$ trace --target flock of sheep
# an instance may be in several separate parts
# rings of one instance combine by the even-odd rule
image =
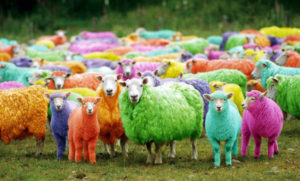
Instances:
[[[68,41],[63,31],[59,30],[56,35],[40,37],[29,44],[20,44],[15,40],[0,39],[0,109],[1,113],[0,124],[0,137],[6,145],[13,139],[22,139],[33,135],[36,139],[36,154],[42,154],[48,119],[50,124],[50,130],[55,138],[57,149],[57,159],[62,159],[68,143],[68,158],[77,162],[81,161],[83,149],[83,158],[89,160],[92,165],[96,162],[95,150],[98,139],[104,143],[104,147],[111,157],[115,156],[115,145],[119,139],[123,156],[127,157],[128,151],[127,140],[147,147],[147,164],[162,164],[161,148],[168,143],[170,147],[169,157],[175,158],[175,141],[190,139],[192,146],[192,159],[197,159],[197,140],[202,134],[207,136],[212,146],[215,167],[220,167],[220,142],[224,141],[226,165],[232,165],[232,157],[238,154],[238,138],[241,133],[242,140],[241,155],[245,156],[251,135],[255,142],[254,158],[260,157],[261,137],[268,138],[268,158],[279,152],[277,140],[283,126],[283,120],[300,117],[300,100],[298,96],[300,85],[300,29],[292,28],[266,27],[259,30],[244,30],[240,32],[227,32],[220,36],[211,36],[205,39],[194,35],[185,36],[178,32],[170,30],[149,31],[141,28],[126,36],[119,38],[112,32],[93,32],[83,31],[78,36],[74,36]],[[152,142],[155,146],[155,153],[152,155]]]

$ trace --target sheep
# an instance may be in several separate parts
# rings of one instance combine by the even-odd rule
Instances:
[[[82,63],[86,64],[85,65],[88,69],[90,68],[94,68],[105,67],[103,66],[108,67],[112,69],[116,69],[118,65],[116,62],[111,61],[103,59],[85,59],[87,60],[83,60]]]
[[[88,72],[99,73],[103,75],[106,75],[113,74],[115,71],[108,67],[102,67],[98,68],[91,68],[87,70],[87,74]]]
[[[194,39],[183,41],[177,42],[173,42],[168,45],[168,47],[173,48],[178,46],[186,51],[187,51],[193,54],[202,53],[204,53],[204,48],[205,48],[210,45],[209,44],[207,40],[200,38],[196,38],[198,39]]]
[[[21,58],[15,58],[11,60],[10,59],[10,63],[12,63],[16,65],[18,67],[31,67],[32,61],[32,59],[31,58],[23,57]]]
[[[152,71],[156,70],[160,65],[162,63],[150,62],[137,62],[130,60],[123,60],[118,63],[119,65],[116,70],[116,73],[122,75],[122,79],[125,80],[136,78],[138,77],[137,72]]]
[[[300,54],[296,52],[291,51],[288,51],[284,52],[278,57],[277,58],[275,61],[278,65],[282,65],[288,67],[300,67]]]
[[[130,52],[136,51],[135,50],[135,49],[131,47],[114,47],[116,48],[111,48],[104,51],[106,52],[113,53],[119,56],[122,56]]]
[[[94,52],[101,52],[111,48],[117,47],[120,45],[117,43],[109,43],[97,41],[91,41],[83,42],[79,41],[74,43],[69,46],[69,51],[73,52],[74,53],[86,54]]]
[[[66,149],[66,144],[68,133],[68,120],[71,113],[75,108],[79,106],[76,102],[71,101],[67,100],[71,93],[69,92],[65,94],[61,92],[56,92],[51,95],[47,94],[45,95],[50,99],[51,113],[51,121],[50,125],[52,132],[53,135],[56,141],[57,149],[57,159],[60,160],[63,158],[63,153]]]
[[[65,92],[65,93],[69,92],[78,94],[82,96],[83,97],[89,96],[93,97],[97,97],[97,95],[96,91],[93,90],[88,88],[71,88],[69,89],[56,89],[58,90],[52,89],[46,89],[47,92],[51,94],[55,92]]]
[[[118,61],[122,58],[121,57],[113,53],[107,52],[94,52],[92,53],[84,54],[84,58],[87,59],[103,59],[113,61]]]
[[[145,53],[157,50],[165,49],[167,47],[163,46],[156,46],[140,45],[131,45],[131,46],[135,51],[136,52]]]
[[[7,81],[5,82],[1,82],[0,85],[0,90],[6,90],[14,88],[22,88],[26,86],[21,83],[14,81]],[[0,81],[2,78],[3,77],[0,77]]]
[[[0,61],[10,62],[8,61],[10,61],[12,57],[6,52],[0,52]]]
[[[34,58],[38,57],[47,61],[51,61],[52,62],[62,60],[64,59],[63,55],[67,52],[62,51],[58,51],[44,52],[39,52],[33,49],[30,49],[30,48],[26,50],[26,56],[28,56],[30,58]]]
[[[121,86],[120,86],[118,81],[122,78],[121,74],[117,75],[108,75],[103,77],[99,75],[98,79],[102,82],[101,83],[97,90],[97,96],[102,98],[102,101],[98,105],[98,119],[100,127],[99,139],[105,143],[106,145],[110,145],[110,156],[113,157],[115,156],[114,144],[115,145],[117,139],[121,140],[122,153],[124,157],[127,157],[126,143],[128,139],[125,134],[120,114],[119,102],[118,98],[122,90]]]
[[[140,62],[160,62],[164,60],[165,59],[174,59],[174,60],[179,58],[180,54],[181,53],[172,53],[168,54],[156,56],[151,57],[137,56],[133,58],[133,61]]]
[[[45,46],[50,49],[54,48],[55,46],[55,45],[52,41],[48,40],[38,40],[35,44],[35,45],[40,46]]]
[[[186,64],[186,67],[191,73],[206,72],[221,69],[225,69],[223,68],[230,69],[234,69],[238,70],[242,72],[246,75],[248,79],[251,79],[251,72],[254,70],[255,66],[253,62],[249,60],[236,60],[228,61],[220,60],[208,61],[196,59],[191,59],[193,60],[189,60]]]
[[[119,96],[119,103],[121,116],[126,135],[135,143],[146,144],[148,152],[146,164],[152,164],[151,144],[154,142],[156,146],[155,164],[162,164],[161,149],[165,142],[168,142],[190,138],[192,142],[192,146],[193,150],[192,159],[197,159],[196,142],[196,138],[200,136],[202,132],[203,112],[203,101],[199,93],[190,85],[179,83],[170,83],[157,87],[151,87],[147,85],[147,79],[138,79],[134,78],[120,83],[122,86],[127,87]],[[178,111],[182,113],[178,116],[174,116],[174,113],[178,112]]]
[[[45,89],[39,86],[24,87],[26,88],[13,89],[5,91],[0,91],[0,108],[1,112],[0,125],[0,133],[1,139],[5,144],[9,144],[12,139],[23,139],[30,136],[35,136],[36,140],[36,155],[40,155],[43,151],[44,140],[46,133],[47,112],[48,104],[48,99],[44,96],[45,92]]]
[[[298,88],[300,84],[300,75],[294,76],[277,75],[274,77],[270,77],[267,82],[268,94],[267,96],[273,100],[277,102],[277,103],[280,107],[285,113],[288,113],[298,118],[299,120],[300,116],[300,103],[298,93]],[[289,115],[284,115],[288,119],[291,117],[287,117]]]
[[[283,67],[279,66],[268,60],[261,59],[256,63],[256,67],[255,68],[251,74],[252,78],[257,79],[261,78],[261,84],[266,90],[267,86],[267,82],[266,84],[268,78],[274,76],[278,74],[283,75],[300,75],[300,68],[295,68]]]
[[[191,78],[197,78],[203,80],[207,82],[211,82],[212,81],[217,80],[228,83],[234,83],[240,86],[244,96],[246,92],[247,77],[241,72],[237,70],[229,69],[219,69],[221,70],[217,70],[209,72],[193,74],[184,74],[183,77],[184,79]]]
[[[209,60],[214,60],[221,59],[219,58],[227,52],[224,51],[217,51],[209,48],[205,48],[204,54],[208,57]]]
[[[183,51],[179,57],[178,56],[178,61],[181,62],[185,62],[192,58],[199,59],[208,60],[208,57],[204,54],[198,54],[194,55],[188,52],[184,51],[184,53]]]
[[[232,35],[227,41],[225,46],[225,50],[230,50],[230,49],[235,47],[244,45],[245,44],[247,39],[245,35],[239,34],[234,34],[236,35]]]
[[[69,133],[68,131],[69,149],[69,153],[68,157],[71,161],[74,157],[76,162],[80,162],[82,153],[83,146],[84,144],[84,160],[89,159],[91,164],[96,164],[96,155],[95,150],[97,143],[98,136],[100,131],[100,127],[97,118],[97,112],[98,104],[101,98],[87,97],[83,98],[85,99],[78,98],[82,105],[82,107],[77,108],[73,110],[69,117],[68,121]]]
[[[50,89],[58,89],[69,88],[82,87],[89,88],[95,91],[100,83],[100,81],[96,78],[102,74],[97,73],[87,73],[71,75],[71,74],[63,72],[61,72],[55,71],[57,72],[53,72],[51,76],[45,79],[50,81],[48,85],[46,86]]]
[[[41,70],[48,70],[53,72],[56,71],[60,71],[68,73],[72,73],[71,72],[70,68],[60,65],[54,65],[48,64],[50,65],[45,65],[41,67],[38,68]]]
[[[111,32],[94,32],[84,31],[79,34],[85,39],[113,39],[117,38],[115,34]]]
[[[64,44],[67,40],[66,36],[65,35],[66,32],[62,30],[58,30],[57,32],[56,30],[56,35],[50,36],[45,36],[39,37],[38,41],[44,40],[48,40],[52,42],[56,45]]]
[[[163,79],[164,78],[177,78],[179,75],[184,73],[185,71],[185,64],[180,62],[177,62],[173,60],[164,59],[162,62],[162,64],[157,68],[156,72],[157,76],[158,76]]]
[[[222,42],[220,47],[220,51],[221,49],[223,51],[225,48],[225,46],[227,42],[230,37],[236,34],[238,34],[238,32],[226,32],[222,34]]]
[[[281,27],[281,28],[276,26],[272,26],[270,27],[265,27],[260,29],[260,32],[263,34],[268,35],[272,35],[276,37],[281,38],[285,37],[289,35],[295,35],[300,34],[300,30],[299,28],[285,27]]]
[[[241,117],[242,117],[243,113],[242,102],[244,101],[244,97],[241,88],[236,84],[228,83],[230,84],[228,84],[224,82],[217,81],[213,81],[209,83],[211,90],[212,93],[216,91],[223,91],[226,93],[233,93],[233,95],[230,99],[237,107]]]
[[[164,30],[152,31],[148,31],[143,28],[140,28],[136,30],[136,34],[141,37],[145,39],[154,39],[159,38],[171,40],[173,35],[176,33],[175,31],[171,30]]]
[[[254,157],[256,159],[260,157],[261,137],[268,138],[268,157],[272,158],[274,154],[278,154],[279,151],[277,142],[277,138],[280,134],[283,124],[283,115],[281,110],[279,106],[272,100],[266,97],[267,91],[263,93],[258,91],[254,90],[250,92],[247,92],[247,96],[242,105],[245,110],[243,115],[241,133],[242,131],[242,138],[241,155],[246,156],[248,144],[251,136],[253,136],[255,144],[255,148]]]
[[[157,56],[164,55],[172,53],[177,53],[181,50],[177,47],[173,47],[175,48],[168,48],[156,50],[148,52],[146,54],[147,57],[152,57]]]
[[[209,102],[209,110],[207,114],[206,121],[206,133],[211,144],[213,149],[214,163],[215,167],[220,167],[220,141],[225,141],[225,151],[226,165],[231,165],[232,161],[231,157],[232,155],[237,156],[238,152],[238,136],[240,131],[241,123],[241,118],[239,114],[238,110],[236,106],[233,102],[229,100],[233,95],[231,92],[227,94],[221,91],[217,91],[211,94],[205,94],[204,96]]]
[[[176,32],[175,35],[174,33],[171,40],[174,41],[182,41],[189,40],[197,38],[199,38],[195,35],[183,36],[180,32]]]
[[[9,57],[14,57],[14,50],[16,47],[16,45],[10,45],[12,46],[3,47],[5,48],[0,48],[0,53],[7,53],[11,56]]]
[[[210,44],[221,45],[223,40],[224,39],[220,36],[216,36],[212,35],[214,36],[209,36],[207,39],[207,40]]]
[[[146,46],[164,46],[168,45],[171,41],[166,39],[146,39],[148,40],[144,40],[138,41],[132,44],[131,46],[141,45]]]
[[[295,42],[300,41],[300,35],[290,35],[286,37],[285,37],[283,41],[284,42],[292,42],[297,41]]]
[[[250,79],[247,83],[247,92],[249,92],[253,90],[257,90],[261,92],[265,92],[267,90],[263,88],[260,82],[261,81],[251,79],[251,81]]]

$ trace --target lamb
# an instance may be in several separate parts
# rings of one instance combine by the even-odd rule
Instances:
[[[300,75],[294,76],[277,75],[274,77],[270,77],[267,82],[268,92],[268,97],[277,102],[277,103],[280,107],[285,113],[288,113],[298,118],[299,120],[300,116],[300,103],[298,93],[300,82]]]
[[[75,162],[80,162],[81,158],[83,145],[84,145],[84,160],[89,159],[91,164],[96,164],[96,155],[95,150],[97,143],[97,141],[100,130],[99,124],[97,118],[97,109],[100,98],[86,97],[83,99],[79,98],[78,101],[81,101],[82,107],[74,109],[69,117],[68,122],[69,131],[68,135],[69,145],[69,160],[71,160],[75,157]]]
[[[300,67],[300,54],[296,52],[291,51],[288,51],[284,52],[278,57],[277,58],[275,61],[277,64],[282,65],[288,67]]]
[[[117,74],[121,74],[123,80],[126,80],[134,78],[138,78],[137,72],[152,71],[156,70],[160,65],[160,63],[152,62],[137,62],[130,60],[123,60],[119,62],[119,65],[116,71]]]
[[[178,46],[186,51],[187,51],[193,54],[202,53],[204,53],[204,49],[208,46],[209,46],[209,44],[207,40],[200,38],[195,38],[197,39],[193,39],[184,41],[177,42],[173,42],[168,45],[168,47],[173,48]]]
[[[261,84],[266,90],[267,86],[267,79],[278,74],[281,75],[300,75],[300,68],[295,68],[283,67],[279,66],[268,60],[260,59],[256,64],[256,66],[251,75],[254,79],[258,79],[261,78]]]
[[[45,89],[39,86],[32,86],[24,88],[7,90],[8,91],[0,91],[0,108],[1,112],[0,125],[0,133],[1,139],[5,144],[9,144],[12,139],[23,139],[30,136],[35,136],[36,140],[36,155],[40,155],[43,151],[44,140],[46,133],[47,112],[48,104],[48,99],[44,96],[45,92]]]
[[[56,89],[82,87],[89,88],[95,91],[100,83],[100,81],[96,78],[102,74],[97,73],[87,73],[71,75],[71,74],[63,72],[53,72],[51,76],[46,79],[46,80],[50,81],[47,87],[50,89]]]
[[[119,96],[119,103],[123,125],[126,134],[133,142],[147,145],[148,155],[146,163],[151,165],[152,161],[151,144],[154,142],[156,146],[155,164],[162,164],[161,149],[165,142],[168,142],[190,138],[192,142],[192,146],[193,150],[192,159],[197,159],[196,142],[196,138],[200,136],[202,132],[203,110],[203,101],[199,93],[192,86],[181,83],[170,83],[157,87],[151,87],[147,85],[147,79],[138,79],[134,78],[120,83],[122,86],[127,87]],[[181,112],[180,116],[174,116],[174,113],[179,111]]]
[[[255,66],[253,62],[249,60],[234,60],[230,61],[220,60],[209,61],[197,59],[191,59],[193,60],[189,60],[186,64],[186,69],[190,70],[190,72],[196,74],[194,73],[203,72],[207,72],[220,69],[225,69],[223,68],[230,69],[234,69],[238,70],[242,72],[246,75],[248,79],[251,79],[251,72],[254,70]]]
[[[111,61],[103,59],[85,59],[87,60],[83,60],[82,63],[86,64],[85,65],[88,69],[90,68],[94,68],[105,67],[103,66],[108,67],[112,69],[116,69],[118,65],[116,62]]]
[[[233,93],[233,95],[230,99],[237,107],[241,117],[242,117],[243,113],[242,102],[244,101],[244,97],[241,88],[236,84],[228,83],[230,84],[228,84],[224,82],[217,81],[213,81],[209,83],[212,92],[219,91],[223,91],[226,93]]]
[[[57,149],[57,159],[60,160],[63,158],[63,153],[66,149],[66,144],[68,133],[68,120],[71,113],[75,108],[79,106],[76,102],[71,101],[67,100],[71,93],[69,92],[65,94],[60,92],[56,92],[51,95],[47,94],[46,95],[50,100],[51,112],[52,110],[51,117],[51,122],[50,126],[52,131],[52,133],[56,141]]]
[[[229,69],[219,69],[221,70],[217,70],[209,72],[204,73],[190,74],[184,74],[183,77],[184,79],[191,78],[196,78],[209,82],[216,80],[228,83],[234,83],[240,86],[244,96],[246,92],[247,77],[241,72],[237,70]]]
[[[239,114],[238,110],[236,106],[233,102],[229,100],[233,95],[232,93],[227,94],[221,91],[217,91],[211,94],[205,94],[204,96],[209,102],[209,110],[207,114],[206,121],[206,133],[211,144],[213,149],[214,163],[215,167],[220,167],[220,141],[225,141],[225,151],[226,165],[231,165],[232,161],[231,157],[232,155],[237,156],[238,152],[238,136],[240,131],[241,123],[241,118]]]
[[[115,145],[117,139],[121,140],[122,153],[124,157],[127,157],[126,143],[128,139],[125,134],[120,114],[119,102],[118,98],[122,90],[121,86],[120,86],[118,81],[122,78],[121,74],[117,75],[107,75],[103,77],[99,75],[98,79],[102,82],[97,90],[97,96],[101,97],[102,101],[98,105],[98,119],[100,127],[99,139],[105,143],[106,145],[110,145],[110,156],[113,157],[115,156],[114,144]]]
[[[173,60],[164,59],[162,62],[162,63],[157,69],[157,76],[158,76],[163,79],[164,78],[175,78],[179,77],[180,74],[184,74],[185,70],[185,64],[180,62],[177,62]]]
[[[261,92],[265,92],[267,90],[263,88],[261,84],[258,80],[254,80],[252,79],[248,81],[247,84],[247,92],[249,92],[253,90],[257,90]]]
[[[272,158],[274,154],[278,154],[279,151],[277,142],[277,138],[280,134],[283,124],[283,115],[281,110],[279,106],[272,100],[266,97],[267,92],[262,93],[258,91],[254,90],[247,93],[247,96],[245,100],[242,105],[245,110],[243,115],[242,126],[241,133],[242,131],[242,138],[241,155],[246,156],[248,144],[251,136],[253,136],[255,143],[255,147],[254,158],[260,158],[261,138],[262,137],[268,138],[268,157]]]
[[[7,81],[5,82],[1,82],[0,85],[0,90],[6,90],[14,88],[22,88],[26,86],[18,82],[14,81]],[[0,81],[2,78],[3,77],[0,77]]]

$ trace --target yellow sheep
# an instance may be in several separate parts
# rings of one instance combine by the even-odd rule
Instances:
[[[112,61],[118,61],[122,58],[121,57],[113,53],[105,52],[94,52],[92,53],[84,54],[83,58],[84,57],[86,59],[104,59]]]
[[[12,57],[10,56],[11,55],[5,52],[0,52],[0,61],[10,62],[8,61],[10,61]]]
[[[41,40],[37,42],[34,44],[36,45],[49,47],[47,48],[53,48],[55,45],[52,41],[48,40]]]
[[[150,57],[138,56],[133,59],[133,61],[140,62],[160,62],[164,59],[176,59],[180,56],[182,55],[179,53],[171,53],[169,54],[162,55]]]
[[[255,63],[259,60],[262,59],[265,54],[265,50],[258,50],[248,49],[244,51],[244,58],[247,59],[253,60]]]
[[[183,74],[185,69],[185,64],[183,63],[174,61],[174,60],[165,59],[162,61],[162,65],[157,69],[155,74],[156,74],[162,78],[177,78],[181,75],[179,74]]]
[[[241,88],[236,84],[228,84],[224,82],[216,81],[212,81],[209,83],[211,88],[211,92],[214,92],[218,90],[221,91],[225,91],[223,92],[229,93],[229,92],[233,93],[233,97],[230,100],[234,102],[236,105],[238,109],[241,116],[243,115],[243,113],[242,102],[244,101],[244,97]]]

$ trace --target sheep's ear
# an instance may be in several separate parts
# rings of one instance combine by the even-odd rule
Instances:
[[[212,101],[212,99],[210,95],[209,94],[205,94],[203,95],[206,100],[211,101]]]
[[[102,81],[103,77],[101,75],[99,76],[95,77],[100,81]]]
[[[157,76],[158,76],[158,70],[155,70],[154,75]]]
[[[266,91],[264,92],[259,95],[259,99],[261,99],[265,96],[267,95],[268,91]]]
[[[136,62],[137,61],[132,61],[132,65],[134,65]]]
[[[141,72],[137,72],[137,74],[140,78],[142,76]]]
[[[192,66],[195,62],[194,58],[191,63],[192,63]]]
[[[96,99],[96,104],[102,100],[100,99],[102,98],[98,97]]]
[[[143,84],[144,85],[148,83],[148,79],[146,78],[144,78],[142,82]]]
[[[183,77],[183,73],[181,71],[178,77],[179,78],[181,79]]]
[[[272,77],[273,82],[277,83],[275,84],[279,83],[279,81],[276,77]]]
[[[2,76],[0,76],[0,82],[2,80]]]
[[[65,76],[65,78],[67,78],[71,76],[71,73],[67,73]]]
[[[120,81],[119,83],[122,87],[126,87],[126,82],[124,81]]]
[[[82,98],[78,97],[80,98],[77,98],[78,101],[82,104],[83,104],[82,101],[83,101]]]
[[[40,59],[40,64],[43,64],[45,60],[44,59]]]
[[[118,74],[117,76],[117,80],[120,80],[122,78],[122,74]]]
[[[0,69],[3,69],[7,66],[5,64],[0,63]]]
[[[217,89],[218,87],[219,89],[219,85],[217,83],[213,83],[212,86],[213,87]]]
[[[233,97],[233,93],[228,93],[227,95],[228,99],[232,98]]]
[[[118,62],[118,65],[122,66],[122,62]]]
[[[69,92],[67,93],[66,94],[67,99],[71,94],[71,92]]]
[[[264,66],[262,67],[268,67],[268,64],[266,63],[261,64]]]
[[[50,99],[50,94],[48,93],[46,93],[44,94],[46,98]]]

